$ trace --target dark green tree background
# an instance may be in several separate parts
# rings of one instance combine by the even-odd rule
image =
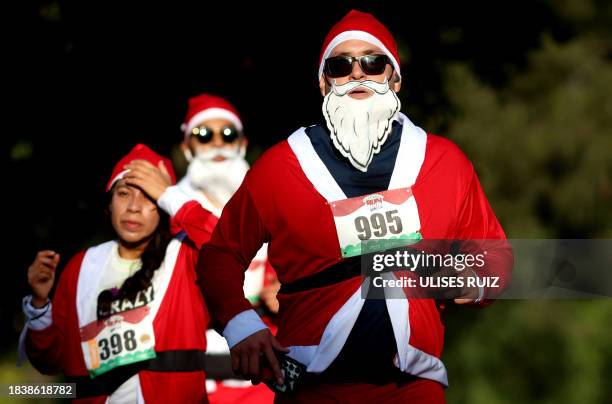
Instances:
[[[443,71],[444,86],[452,111],[447,119],[449,137],[456,141],[472,160],[492,204],[510,238],[610,238],[612,234],[612,68],[611,6],[588,1],[555,2],[556,9],[576,31],[570,40],[558,41],[545,32],[541,35],[540,46],[528,52],[525,66],[510,73],[502,86],[494,87],[482,81],[468,64],[460,62],[446,66]],[[537,403],[603,403],[612,401],[612,303],[609,299],[596,301],[500,301],[486,309],[473,314],[455,308],[447,315],[448,323],[445,357],[451,377],[448,402],[492,403],[530,402]]]

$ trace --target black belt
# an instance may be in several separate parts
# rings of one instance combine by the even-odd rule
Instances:
[[[374,272],[370,264],[373,260],[374,255],[381,253],[376,253],[370,253],[344,259],[336,264],[330,266],[315,274],[298,279],[290,283],[282,284],[278,293],[285,294],[291,294],[328,286],[335,284],[360,276],[378,276],[383,272],[392,272],[395,268],[389,267],[380,272]],[[417,254],[419,253],[418,247],[402,247],[386,250],[385,253],[392,254],[396,251],[408,251]],[[450,247],[450,254],[459,254],[459,244],[455,242]],[[436,271],[432,268],[428,268],[426,273],[431,274]],[[422,268],[420,266],[414,270],[417,274],[421,273]],[[436,242],[434,241],[434,247]]]
[[[287,284],[283,283],[278,293],[283,294],[290,294],[314,289],[338,283],[361,275],[361,261],[363,259],[359,256],[345,259],[315,274],[299,279]]]
[[[219,380],[236,379],[241,379],[242,377],[235,374],[232,368],[231,361],[231,357],[229,351],[228,353],[216,354],[206,354],[206,377],[209,379]]]
[[[76,383],[76,389],[77,399],[99,396],[110,395],[122,384],[131,377],[139,372],[144,370],[162,372],[184,372],[203,371],[205,368],[205,352],[200,350],[173,350],[169,351],[156,352],[156,358],[119,367],[112,370],[93,379],[88,376],[66,377],[68,383]]]

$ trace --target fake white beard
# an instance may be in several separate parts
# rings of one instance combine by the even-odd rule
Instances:
[[[244,158],[245,151],[242,147],[239,152],[222,148],[217,150],[213,150],[206,152],[198,152],[195,157],[190,158],[191,153],[187,153],[187,157],[190,162],[186,175],[193,187],[202,191],[209,195],[224,206],[240,186],[249,168],[248,164]],[[222,161],[214,161],[213,158],[217,156],[222,156],[226,159]]]
[[[392,123],[400,109],[401,105],[395,91],[390,90],[388,82],[380,83],[371,80],[363,81],[350,81],[342,85],[336,85],[334,80],[331,90],[324,98],[322,109],[334,145],[344,157],[348,158],[351,164],[360,171],[366,172],[373,156],[379,152],[392,128]],[[357,87],[365,87],[373,91],[373,95],[365,99],[355,99],[347,94]]]

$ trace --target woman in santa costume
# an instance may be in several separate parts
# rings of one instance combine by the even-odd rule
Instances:
[[[212,313],[221,325],[231,350],[233,368],[254,381],[266,380],[277,389],[276,402],[358,403],[379,402],[444,403],[444,389],[448,384],[447,371],[441,359],[444,337],[439,304],[433,299],[412,298],[406,289],[399,290],[403,297],[382,295],[375,299],[363,299],[362,290],[372,289],[371,278],[362,276],[361,265],[364,244],[383,246],[390,237],[418,244],[430,240],[486,240],[486,265],[462,273],[473,279],[498,275],[500,288],[472,287],[454,299],[454,303],[480,305],[497,295],[506,284],[514,261],[504,233],[481,188],[473,166],[457,146],[446,139],[423,131],[400,112],[400,102],[396,94],[401,86],[400,60],[395,42],[389,31],[371,15],[353,10],[332,28],[323,42],[318,79],[323,99],[323,122],[302,128],[266,152],[250,170],[241,186],[227,204],[207,248],[202,251],[198,265],[199,282]],[[280,303],[278,332],[275,338],[251,308],[242,291],[243,270],[264,242],[269,242],[268,257],[282,285],[277,297]],[[481,244],[467,243],[472,252],[483,251]],[[389,279],[396,274],[382,274]]]
[[[194,403],[207,402],[204,370],[205,333],[209,317],[204,301],[195,283],[195,265],[199,249],[208,239],[218,219],[174,185],[175,177],[170,161],[140,143],[116,164],[106,188],[109,198],[110,219],[118,239],[86,249],[71,258],[62,272],[52,302],[48,298],[60,256],[55,251],[40,251],[28,272],[28,278],[33,294],[24,298],[23,308],[28,320],[20,341],[31,363],[44,374],[64,373],[68,382],[76,382],[77,402],[96,403]],[[181,231],[173,236],[169,229],[169,217]]]

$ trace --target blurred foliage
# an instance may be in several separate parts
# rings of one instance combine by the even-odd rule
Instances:
[[[14,144],[10,151],[10,159],[14,161],[25,160],[31,158],[32,154],[32,146],[31,142],[25,140],[21,140]]]
[[[499,301],[484,310],[452,307],[447,314],[447,334],[444,358],[449,374],[449,386],[447,397],[449,403],[612,403],[612,390],[610,384],[612,373],[612,338],[610,323],[612,316],[612,304],[608,301]]]
[[[448,67],[446,80],[448,95],[457,112],[448,132],[473,161],[485,189],[510,238],[554,238],[611,237],[612,229],[612,63],[605,56],[605,48],[600,41],[592,39],[576,40],[562,45],[545,36],[542,48],[530,54],[530,62],[526,71],[513,77],[506,88],[496,91],[480,83],[463,64],[455,64]]]
[[[510,238],[610,238],[612,234],[612,70],[610,38],[601,36],[602,30],[610,34],[612,17],[610,5],[602,11],[609,24],[604,27],[595,2],[565,2],[558,10],[584,30],[571,40],[561,43],[544,34],[540,48],[529,53],[527,68],[512,75],[503,88],[493,88],[480,81],[465,62],[448,65],[444,72],[445,87],[452,109],[448,132],[473,162],[492,205]],[[446,312],[447,334],[444,358],[449,371],[450,385],[447,396],[449,402],[492,403],[612,403],[612,302],[608,299],[589,301],[500,301],[482,311],[453,307]],[[598,23],[588,24],[589,19],[596,19]]]
[[[16,367],[17,357],[17,347],[13,344],[10,349],[0,359],[0,383],[5,384],[30,383],[53,383],[62,382],[61,378],[42,375],[36,371],[28,362],[24,363],[22,367]],[[68,400],[52,399],[48,399],[44,400],[31,398],[12,398],[0,396],[0,404],[9,403],[34,403],[43,402],[48,403],[61,402],[65,402]]]

